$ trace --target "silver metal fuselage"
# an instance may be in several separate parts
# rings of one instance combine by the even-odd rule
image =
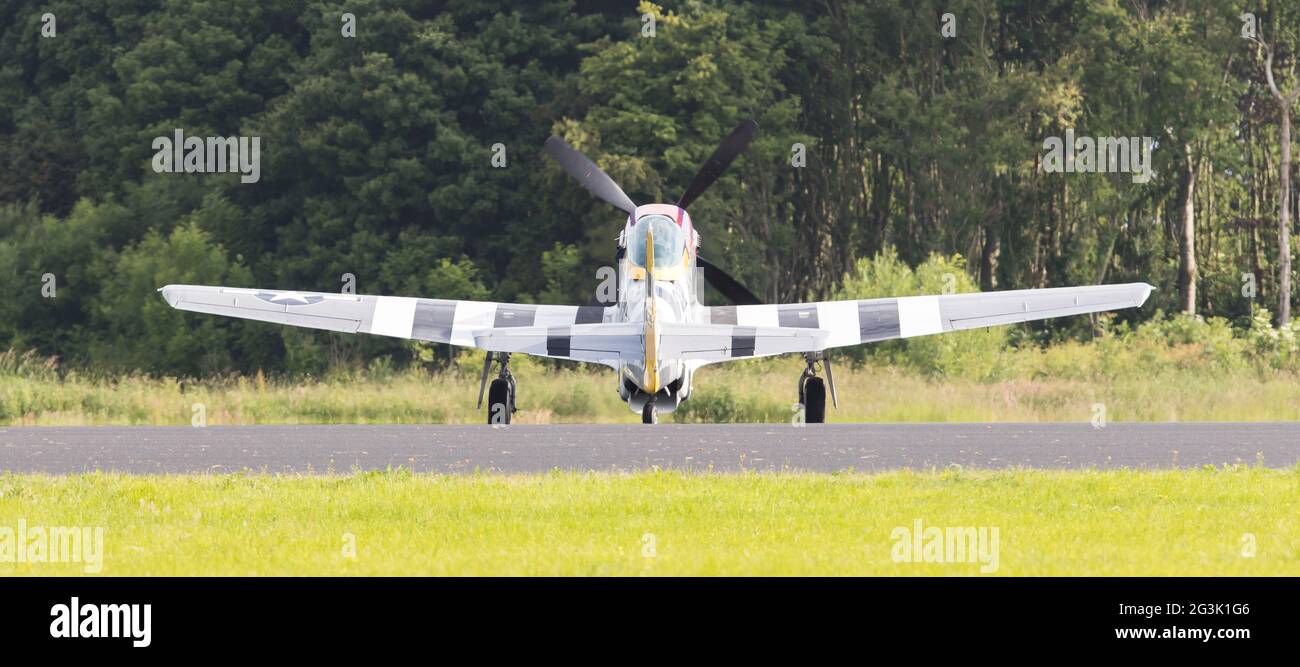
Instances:
[[[635,213],[629,217],[619,240],[620,246],[626,249],[618,266],[618,300],[615,316],[619,322],[643,324],[645,333],[642,339],[656,337],[660,326],[669,323],[692,323],[703,321],[703,307],[699,296],[704,286],[702,272],[697,269],[696,256],[699,240],[687,212],[671,204],[650,204],[637,207]],[[705,362],[660,357],[653,354],[654,341],[648,341],[646,359],[654,364],[658,383],[647,383],[647,364],[623,362],[620,368],[618,390],[633,412],[640,412],[647,401],[654,397],[657,412],[670,413],[689,396],[693,372]],[[651,215],[667,216],[672,219],[684,241],[681,254],[667,257],[655,255],[655,267],[649,272],[640,264],[632,248],[644,239],[637,229],[637,222]],[[652,284],[654,294],[646,294]]]

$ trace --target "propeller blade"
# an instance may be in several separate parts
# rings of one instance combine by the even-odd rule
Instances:
[[[755,295],[724,271],[712,263],[697,255],[696,260],[699,267],[703,269],[704,278],[735,305],[757,305],[762,302]]]
[[[611,177],[597,167],[592,161],[558,137],[552,136],[544,143],[544,150],[551,157],[571,176],[581,183],[583,187],[602,200],[632,214],[637,206],[624,192]]]
[[[686,208],[716,181],[739,154],[743,152],[756,136],[758,129],[757,123],[750,119],[743,122],[721,143],[696,174],[677,203],[677,207]]]
[[[486,385],[494,353],[490,351],[487,351],[480,383],[480,391],[478,397],[477,409],[481,409],[484,394],[484,390]]]

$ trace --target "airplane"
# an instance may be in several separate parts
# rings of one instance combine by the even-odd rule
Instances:
[[[628,214],[616,247],[617,283],[612,305],[545,305],[169,284],[158,290],[174,309],[348,333],[365,333],[463,346],[487,351],[479,386],[478,409],[494,362],[499,369],[488,390],[488,424],[509,424],[516,409],[517,384],[508,364],[513,353],[608,365],[616,371],[619,397],[648,424],[658,423],[659,415],[674,412],[693,392],[695,371],[708,364],[785,354],[803,354],[807,365],[798,379],[798,404],[805,424],[825,422],[827,385],[833,405],[839,406],[828,351],[834,348],[990,326],[1142,306],[1154,287],[1141,283],[766,305],[724,271],[699,255],[701,240],[687,209],[753,141],[759,128],[753,120],[745,120],[717,147],[675,203],[635,204],[612,178],[561,138],[552,135],[543,150],[588,191]],[[700,298],[705,281],[730,300],[732,305],[705,306]]]

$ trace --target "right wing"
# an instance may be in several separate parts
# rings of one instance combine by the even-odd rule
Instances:
[[[724,361],[734,358],[749,358],[775,355],[824,348],[830,332],[822,329],[795,327],[766,327],[684,323],[664,323],[660,328],[659,354],[665,359],[674,358],[711,362]]]
[[[520,328],[572,327],[606,322],[612,319],[613,309],[599,306],[562,306],[286,291],[186,285],[168,285],[159,290],[171,306],[182,310],[347,333],[366,333],[485,349],[476,339],[477,334]],[[561,358],[578,358],[560,354],[547,355],[544,348],[540,355]]]
[[[966,293],[960,294],[817,302],[813,303],[707,307],[709,321],[714,324],[760,327],[790,327],[825,330],[828,334],[820,346],[809,346],[801,351],[818,351],[828,348],[1073,315],[1142,306],[1154,287],[1144,283]]]

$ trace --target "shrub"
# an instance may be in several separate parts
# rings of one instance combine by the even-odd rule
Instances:
[[[1300,370],[1300,324],[1300,320],[1292,320],[1287,327],[1279,328],[1272,327],[1272,315],[1267,309],[1257,308],[1245,333],[1245,346],[1253,360],[1259,365],[1279,369]]]
[[[787,421],[793,414],[792,407],[775,402],[754,397],[746,398],[737,398],[728,386],[719,384],[709,386],[707,391],[693,392],[690,398],[673,413],[675,422],[730,423],[748,423]]]
[[[1005,353],[1007,345],[1007,329],[1003,326],[872,344],[850,351],[848,355],[860,361],[872,358],[900,363],[929,375],[988,380],[1004,378],[1010,369],[1010,361]],[[900,260],[891,247],[872,258],[859,260],[851,273],[845,276],[841,288],[834,297],[838,299],[862,299],[974,292],[979,290],[964,268],[964,261],[960,255],[944,256],[932,255],[913,271]]]

